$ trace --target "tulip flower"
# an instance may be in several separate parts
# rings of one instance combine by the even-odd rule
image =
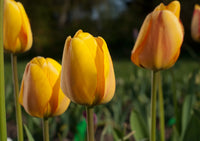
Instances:
[[[46,58],[40,57],[35,57],[27,64],[23,77],[19,98],[19,101],[21,105],[25,108],[26,112],[33,116],[42,118],[46,118],[59,115],[63,113],[67,108],[70,102],[70,100],[65,96],[60,87],[60,83],[61,65],[54,60],[50,58],[44,59]]]
[[[155,8],[154,11],[147,15],[145,19],[141,28],[135,44],[131,54],[131,59],[133,63],[140,67],[150,69],[156,71],[170,68],[174,65],[178,58],[180,53],[180,49],[182,44],[184,35],[184,31],[183,26],[179,18],[180,12],[180,3],[177,1],[173,1],[168,5],[166,6],[162,3]]]
[[[83,105],[92,106],[109,102],[114,95],[115,89],[115,79],[113,65],[106,43],[102,37],[94,37],[90,34],[81,30],[79,30],[73,37],[69,36],[66,40],[64,48],[62,62],[61,83],[61,87],[64,93],[74,102]]]
[[[191,29],[191,33],[192,37],[195,41],[200,42],[200,7],[197,3],[194,8],[193,17],[192,18]]]
[[[3,33],[4,39],[3,37],[4,47],[5,51],[13,53],[21,53],[26,51],[30,49],[32,45],[32,34],[30,24],[27,15],[23,6],[20,2],[16,2],[13,0],[5,0],[4,3],[4,8],[3,27]]]
[[[105,41],[102,37],[94,37],[90,34],[81,30],[78,30],[72,39],[70,35],[66,40],[64,47],[62,62],[61,81],[61,87],[63,91],[67,96],[72,101],[78,104],[85,105],[86,107],[87,118],[87,122],[88,126],[87,127],[88,141],[94,141],[94,133],[93,110],[93,106],[106,103],[110,101],[114,95],[115,89],[115,78],[112,60]]]

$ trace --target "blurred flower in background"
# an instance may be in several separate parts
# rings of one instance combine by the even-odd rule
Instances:
[[[194,40],[198,42],[200,42],[200,6],[197,4],[195,4],[194,8],[193,17],[192,15],[191,30],[191,35]]]

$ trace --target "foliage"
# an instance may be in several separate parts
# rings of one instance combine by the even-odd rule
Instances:
[[[112,101],[105,105],[96,106],[94,110],[97,116],[96,133],[96,141],[103,141],[107,140],[120,141],[124,140],[129,141],[147,141],[149,125],[150,97],[150,71],[138,68],[131,63],[131,61],[123,60],[119,61],[115,60],[114,65],[117,84],[115,95]],[[166,126],[166,141],[200,141],[199,137],[200,115],[200,71],[198,62],[183,59],[178,61],[173,68],[162,72],[163,76],[163,86]],[[85,123],[85,119],[83,115],[85,108],[74,103],[71,103],[68,110],[61,116],[50,119],[50,139],[58,141],[68,140],[71,141],[78,137],[76,136],[82,136],[86,129]],[[10,76],[11,72],[11,68],[9,63],[5,63],[6,101],[7,118],[8,128],[8,136],[14,139],[17,137],[13,130],[15,123],[15,115],[13,99],[12,81]],[[23,110],[23,121],[26,125],[35,140],[40,140],[42,137],[42,131],[40,119],[29,116]],[[21,81],[25,66],[28,61],[26,62],[22,62],[18,64],[19,82]],[[159,117],[157,117],[157,136],[159,140]],[[175,118],[176,122],[173,122]],[[24,135],[26,139],[28,137]]]

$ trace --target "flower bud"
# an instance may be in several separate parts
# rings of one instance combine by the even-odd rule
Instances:
[[[115,78],[112,60],[109,52],[106,43],[102,37],[94,37],[90,34],[81,30],[80,30],[74,35],[73,39],[69,36],[66,40],[64,48],[62,61],[61,82],[61,87],[63,91],[67,96],[71,100],[76,103],[83,105],[90,106],[94,106],[100,104],[106,103],[110,101],[114,95],[115,89]]]
[[[194,8],[193,17],[192,16],[191,31],[191,35],[194,40],[198,42],[200,42],[200,7],[197,3]]]
[[[21,86],[21,88],[19,96],[19,102],[31,116],[40,117],[40,118],[56,116],[62,114],[67,108],[70,102],[70,100],[65,96],[60,87],[60,85],[61,65],[54,60],[50,58],[44,59],[46,58],[40,57],[35,57],[28,63],[25,69]]]
[[[167,69],[173,66],[179,57],[181,45],[182,45],[184,34],[184,30],[182,24],[179,19],[180,11],[180,3],[177,1],[173,1],[168,5],[166,6],[162,4],[162,3],[155,8],[154,11],[149,14],[144,21],[142,26],[131,54],[131,58],[132,62],[138,66],[156,71],[164,69]]]
[[[30,24],[27,15],[23,6],[20,2],[16,2],[13,0],[5,0],[4,4],[4,8],[3,27],[3,37],[4,47],[5,51],[12,53],[21,53],[26,51],[30,49],[32,45],[32,34]]]

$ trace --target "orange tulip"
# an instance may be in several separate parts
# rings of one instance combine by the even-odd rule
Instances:
[[[79,30],[73,37],[69,36],[66,40],[64,48],[62,62],[61,83],[61,87],[64,93],[74,102],[83,105],[90,106],[94,106],[100,104],[106,103],[110,101],[114,95],[115,89],[115,79],[113,65],[106,43],[102,37],[94,37],[90,34],[81,30]]]
[[[46,58],[40,57],[35,57],[27,64],[23,77],[19,98],[19,101],[21,105],[25,108],[26,112],[33,116],[43,118],[60,115],[61,114],[66,110],[70,102],[70,100],[65,96],[60,87],[60,83],[61,65],[54,60],[50,58],[44,59]]]
[[[132,62],[136,64],[137,66],[149,69],[156,71],[164,69],[168,69],[174,65],[178,58],[180,53],[180,49],[183,41],[184,34],[184,30],[182,24],[179,19],[180,11],[180,4],[178,1],[174,1],[170,3],[170,4],[166,6],[162,4],[162,3],[155,8],[153,12],[152,12],[148,15],[147,16],[141,28],[134,47],[132,51],[131,58]]]
[[[4,47],[5,51],[13,53],[21,53],[26,51],[30,49],[32,45],[32,34],[30,25],[29,20],[23,6],[20,2],[16,2],[13,0],[5,0],[4,3],[4,9],[3,28],[3,37]]]
[[[192,37],[195,41],[200,42],[200,7],[197,3],[194,8],[193,17],[192,18],[191,29],[191,33]]]

